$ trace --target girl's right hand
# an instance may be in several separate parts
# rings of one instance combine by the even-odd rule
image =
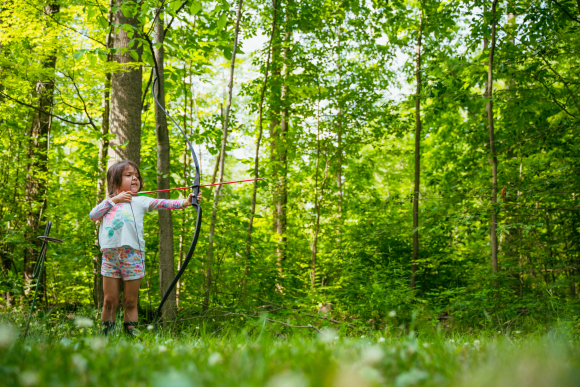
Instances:
[[[132,200],[132,193],[128,191],[124,191],[126,192],[122,192],[115,196],[111,199],[115,204],[120,203],[130,203]]]

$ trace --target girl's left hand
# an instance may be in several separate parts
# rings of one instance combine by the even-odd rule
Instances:
[[[183,200],[183,206],[184,208],[190,206],[191,206],[191,198],[195,196],[194,195],[193,193],[190,193],[188,197],[188,198]],[[200,191],[198,195],[197,200],[198,204],[201,204],[202,198],[202,191]]]

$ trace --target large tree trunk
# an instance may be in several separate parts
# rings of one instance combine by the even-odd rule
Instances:
[[[232,98],[235,64],[236,56],[238,45],[239,28],[242,10],[243,0],[239,0],[238,5],[234,41],[230,70],[230,74],[227,103],[225,113],[222,137],[219,179],[219,183],[223,182],[225,162],[227,137]],[[215,227],[217,218],[217,211],[222,185],[218,185],[214,193],[214,198],[212,215],[210,229],[208,248],[208,253],[206,259],[206,278],[205,291],[203,303],[203,311],[206,312],[209,307],[209,302],[212,276],[213,254],[213,239],[215,231]]]
[[[165,294],[175,276],[175,269],[173,235],[173,220],[171,211],[159,211],[159,274],[161,296]],[[155,119],[157,143],[157,190],[170,188],[170,145],[166,113],[155,103]],[[164,76],[164,50],[163,46],[164,36],[163,14],[156,9],[157,16],[154,27],[154,43],[162,43],[155,49],[157,85],[157,98],[160,104],[165,108]],[[163,307],[162,313],[165,321],[174,320],[177,314],[175,289],[173,290]],[[170,192],[158,192],[157,197],[161,199],[170,199]]]
[[[28,160],[26,182],[26,192],[25,197],[28,207],[26,216],[27,246],[24,252],[24,278],[27,283],[31,283],[33,268],[36,260],[37,248],[40,244],[37,238],[47,203],[48,155],[52,107],[53,107],[54,77],[50,77],[36,81],[36,88],[37,108],[34,112],[32,126],[30,130],[28,149]],[[54,71],[56,63],[56,52],[44,58],[43,68],[50,72]],[[61,7],[57,4],[53,2],[43,7],[43,15],[50,16],[59,12]],[[37,280],[44,282],[41,278]]]
[[[493,77],[494,55],[496,43],[496,8],[498,0],[493,0],[492,7],[491,44],[490,49],[488,67],[488,75],[486,95],[488,99],[486,106],[488,121],[488,126],[490,142],[490,155],[492,166],[492,186],[491,209],[490,241],[491,245],[492,266],[494,272],[498,272],[498,252],[497,227],[497,171],[498,163],[495,150],[494,131],[494,121],[492,97],[493,91]]]
[[[258,127],[259,132],[256,144],[256,148],[254,164],[254,177],[259,179],[259,154],[263,130],[263,105],[268,79],[272,46],[276,27],[277,5],[277,1],[273,0],[272,4],[273,8],[271,35],[270,39],[263,84],[260,97]],[[250,253],[252,238],[253,221],[255,213],[257,190],[258,181],[254,181],[253,188],[251,209],[249,218],[249,222],[246,241],[246,247],[244,265],[243,284],[245,285],[247,278]]]
[[[420,99],[421,89],[421,55],[422,39],[423,17],[423,11],[421,11],[420,21],[416,49],[416,86],[415,109],[415,119],[416,123],[415,134],[415,151],[414,159],[415,163],[414,174],[413,209],[413,250],[411,268],[410,288],[415,289],[416,280],[417,262],[419,258],[419,205],[420,183],[420,156],[421,134],[421,103]]]
[[[141,130],[141,98],[142,70],[141,66],[125,66],[121,72],[115,72],[112,76],[110,132],[116,136],[110,142],[109,153],[109,165],[120,160],[131,160],[140,166]],[[123,55],[117,54],[113,56],[113,60],[119,63],[137,62],[141,60],[142,47],[137,47],[138,42],[135,41],[129,46],[131,40],[139,37],[137,32],[130,38],[122,28],[113,37],[113,48],[126,48],[127,50]],[[120,9],[113,16],[113,25],[127,24],[136,27],[136,31],[139,31],[139,20],[135,17],[126,17]],[[115,0],[115,4],[119,7],[123,4],[126,8],[135,9],[140,5],[134,0]],[[134,51],[139,58],[134,61],[129,52]],[[125,144],[127,146],[118,146]]]
[[[108,136],[110,128],[110,99],[111,73],[107,72],[105,76],[105,89],[103,95],[103,109],[101,131],[101,139],[99,148],[98,167],[99,177],[97,181],[97,185],[96,204],[100,203],[105,197],[106,176],[108,160],[109,142]],[[95,308],[102,310],[104,298],[103,285],[103,279],[101,273],[102,253],[100,249],[98,237],[98,232],[100,224],[100,220],[95,223],[95,234],[94,243],[96,251],[93,257],[93,300]],[[113,0],[109,4],[109,12],[108,16],[109,28],[106,38],[106,46],[110,49],[112,37]],[[107,62],[111,61],[112,57],[109,53],[107,56]]]

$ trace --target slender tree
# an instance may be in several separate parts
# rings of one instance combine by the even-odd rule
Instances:
[[[162,107],[155,104],[155,120],[157,144],[157,189],[161,190],[170,188],[170,148],[169,135],[166,114],[161,107],[165,108],[164,55],[164,30],[163,13],[159,8],[154,12],[157,16],[154,22],[154,32],[155,74],[157,78],[156,91],[157,98]],[[159,266],[160,294],[164,295],[175,276],[175,267],[173,235],[173,219],[171,211],[159,211]],[[175,289],[170,295],[163,307],[164,320],[174,320],[177,313]],[[156,196],[160,199],[170,199],[170,192],[158,192]]]
[[[28,146],[28,161],[25,191],[25,198],[28,205],[26,217],[26,226],[28,243],[24,257],[24,278],[29,283],[32,279],[33,266],[36,258],[37,248],[39,244],[37,238],[39,231],[44,219],[44,212],[47,206],[48,153],[50,140],[50,132],[52,121],[52,111],[54,100],[54,91],[55,85],[54,72],[58,54],[52,49],[42,60],[42,67],[50,74],[36,81],[35,94],[36,102],[30,130]],[[60,12],[60,4],[52,1],[43,7],[43,17],[49,18]],[[53,31],[45,31],[46,35]]]
[[[494,131],[493,96],[493,82],[494,58],[496,43],[496,26],[497,22],[496,13],[496,8],[498,0],[494,0],[492,4],[491,13],[491,44],[489,53],[488,68],[488,75],[486,93],[487,102],[486,107],[488,122],[488,126],[490,146],[490,155],[492,167],[492,178],[491,215],[490,236],[492,263],[493,271],[498,273],[498,250],[497,227],[497,174],[498,162],[495,147]]]
[[[101,138],[99,143],[98,170],[96,204],[100,203],[105,197],[106,176],[109,147],[110,113],[110,98],[111,78],[112,76],[110,72],[106,72],[103,96],[103,108],[101,130]],[[98,310],[102,309],[104,299],[103,282],[101,271],[102,253],[99,246],[98,233],[100,220],[95,223],[95,239],[94,237],[95,253],[93,256],[93,301],[94,305]],[[113,10],[114,0],[110,0],[108,18],[108,30],[105,43],[107,49],[111,48],[111,43],[113,31],[112,20],[113,22]],[[106,62],[110,62],[112,58],[111,54],[107,53]]]
[[[262,85],[258,110],[258,137],[256,143],[256,149],[254,161],[254,177],[259,179],[259,156],[260,148],[263,132],[263,108],[265,93],[268,81],[271,54],[272,50],[272,45],[276,28],[277,5],[277,1],[273,0],[272,5],[273,9],[272,14],[272,25],[264,75],[264,79]],[[243,276],[244,285],[247,278],[248,270],[248,261],[249,261],[252,238],[253,221],[255,213],[258,181],[254,181],[252,195],[252,201],[248,225],[248,228],[246,240],[246,247],[244,265],[244,278]]]
[[[421,128],[421,102],[420,98],[421,90],[421,56],[422,40],[424,17],[424,12],[422,8],[420,17],[416,47],[415,70],[416,84],[415,107],[415,133],[414,137],[415,141],[414,158],[414,179],[413,202],[413,253],[412,257],[410,287],[414,289],[416,284],[416,272],[418,268],[417,264],[419,257],[419,206],[420,184],[420,176]]]
[[[234,36],[234,42],[231,60],[227,102],[225,112],[221,146],[221,152],[219,178],[219,183],[223,182],[227,141],[227,137],[232,99],[235,64],[238,46],[239,30],[242,11],[243,0],[239,0],[236,19],[236,24]],[[206,312],[209,306],[210,290],[211,289],[213,257],[215,227],[217,218],[217,209],[219,202],[222,185],[218,185],[214,192],[214,199],[213,204],[208,247],[208,251],[206,259],[206,279],[203,306],[203,311]]]

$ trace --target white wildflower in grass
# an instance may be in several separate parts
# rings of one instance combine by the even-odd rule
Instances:
[[[99,351],[103,350],[106,346],[106,342],[107,343],[105,339],[101,337],[97,337],[91,340],[90,341],[90,346],[93,351]]]
[[[60,344],[64,347],[65,347],[69,346],[72,342],[69,338],[65,337],[60,340]]]
[[[163,353],[167,351],[167,347],[164,345],[160,345],[158,348],[159,353]]]
[[[318,337],[319,341],[323,343],[332,343],[337,334],[336,330],[335,330],[331,328],[323,328],[320,333]]]
[[[429,346],[429,343],[425,342],[422,344],[424,348],[429,348],[430,344]]]
[[[379,337],[378,340],[379,343],[381,343],[385,342],[385,338],[383,337]]]
[[[199,326],[196,326],[195,329],[198,330],[199,328]]]
[[[1,326],[0,324],[0,348],[7,348],[9,347],[17,340],[18,336],[16,329],[15,329],[10,325],[6,325],[2,324]]]
[[[21,385],[27,387],[36,386],[39,382],[39,378],[37,373],[33,371],[28,370],[21,373],[18,378],[20,382]]]
[[[519,334],[522,332],[520,331],[515,331],[515,334]]]
[[[215,352],[211,354],[208,359],[208,363],[210,366],[214,366],[215,365],[223,362],[223,358],[221,354],[217,352]]]
[[[365,335],[361,335],[361,339],[364,339],[365,337]]]
[[[389,317],[393,318],[396,317],[397,314],[396,311],[391,311],[388,313]]]
[[[290,371],[285,371],[276,375],[275,375],[270,379],[266,385],[266,387],[308,387],[309,383],[305,376],[301,373]]]
[[[171,368],[168,372],[164,373],[160,373],[154,374],[151,383],[152,387],[188,387],[197,386],[197,384],[194,384],[187,374],[184,373]]]
[[[86,371],[88,361],[80,354],[76,353],[72,356],[71,360],[73,365],[78,372],[83,373]]]
[[[449,342],[453,344],[454,342],[455,344],[455,340],[454,339],[450,339]]]
[[[89,328],[93,326],[94,325],[93,321],[89,318],[82,316],[80,316],[75,318],[74,323],[78,328]]]
[[[395,380],[395,386],[410,386],[418,384],[422,381],[428,379],[430,375],[426,372],[415,368],[411,368],[409,371],[401,373]]]
[[[154,330],[154,325],[151,324],[147,326],[147,329],[150,331]]]
[[[368,346],[363,349],[361,356],[361,361],[366,364],[373,365],[379,363],[384,357],[384,351],[380,346],[374,345],[372,346]]]
[[[474,343],[473,343],[475,347],[479,347],[480,345],[480,340],[474,340]]]

